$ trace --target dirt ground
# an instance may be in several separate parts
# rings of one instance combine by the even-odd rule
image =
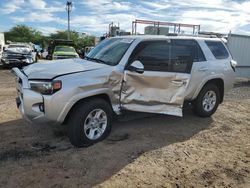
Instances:
[[[137,114],[125,115],[114,122],[112,133],[106,140],[90,147],[78,149],[71,146],[67,138],[64,128],[52,125],[37,125],[28,123],[22,119],[15,105],[14,99],[16,94],[13,77],[8,70],[0,70],[0,187],[22,187],[26,188],[33,187],[50,187],[54,188],[69,187],[172,187],[180,188],[187,187],[250,187],[250,81],[237,82],[234,89],[225,97],[225,101],[211,118],[201,118],[194,116],[190,110],[185,110],[183,118],[159,115]]]

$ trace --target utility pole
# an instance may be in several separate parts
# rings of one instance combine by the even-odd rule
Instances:
[[[71,1],[67,1],[66,5],[66,9],[68,16],[68,40],[70,40],[70,13],[72,10],[72,2]]]

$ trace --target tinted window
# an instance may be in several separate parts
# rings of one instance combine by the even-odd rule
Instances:
[[[130,61],[131,62],[138,60],[144,64],[145,70],[152,71],[162,71],[173,72],[190,73],[192,66],[193,62],[203,61],[205,60],[204,56],[196,42],[192,40],[167,40],[165,41],[145,41],[140,43],[136,48],[131,56]]]
[[[223,42],[215,41],[205,41],[207,45],[217,60],[218,59],[225,59],[229,57],[228,51],[227,51],[225,47],[222,43]]]

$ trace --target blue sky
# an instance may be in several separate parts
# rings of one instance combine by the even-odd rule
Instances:
[[[96,35],[101,35],[107,32],[109,23],[113,21],[115,23],[120,23],[120,28],[131,32],[131,22],[136,19],[144,19],[195,24],[200,24],[203,31],[210,31],[226,33],[230,31],[234,33],[250,35],[250,1],[238,0],[178,0],[174,1],[168,0],[161,0],[155,1],[145,0],[141,1],[131,0],[73,0],[73,4],[71,28],[79,32],[84,32]],[[0,3],[0,32],[5,31],[18,24],[24,24],[32,27],[42,32],[47,35],[54,32],[67,29],[67,16],[65,8],[66,0],[1,0]],[[142,25],[138,29],[142,34],[144,25]]]

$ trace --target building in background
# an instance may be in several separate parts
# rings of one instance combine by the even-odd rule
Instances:
[[[250,36],[233,34],[229,34],[227,38],[227,45],[232,55],[234,60],[236,60],[238,64],[236,68],[236,75],[239,77],[243,77],[250,78]]]
[[[125,31],[126,30],[122,30],[119,32],[119,36],[124,36],[131,35],[131,32]]]
[[[144,33],[147,35],[168,35],[169,33],[169,27],[158,27],[152,26],[148,26],[144,28]]]

